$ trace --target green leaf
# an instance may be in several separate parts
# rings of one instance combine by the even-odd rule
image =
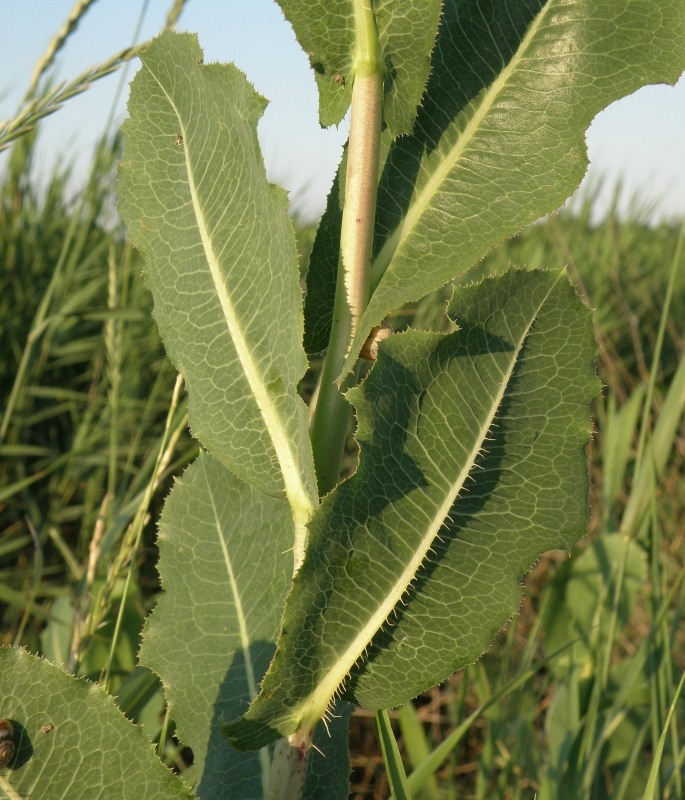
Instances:
[[[400,707],[397,712],[403,746],[406,752],[408,765],[414,771],[428,759],[430,758],[433,751],[433,737],[429,729],[425,727],[421,717],[413,703],[409,702]],[[421,788],[420,800],[440,800],[440,795],[435,777],[429,774]],[[411,786],[407,780],[408,790],[411,796]],[[445,741],[443,737],[441,744]]]
[[[353,709],[351,704],[340,701],[334,709],[334,713],[325,726],[320,723],[315,731],[313,743],[314,747],[310,755],[307,775],[302,800],[346,800],[350,795],[350,764],[348,747],[349,735],[349,724]]]
[[[272,658],[287,592],[291,584],[293,523],[286,500],[267,496],[236,478],[214,458],[203,452],[174,486],[161,515],[159,535],[159,570],[165,591],[147,624],[140,659],[162,678],[181,741],[192,748],[199,780],[197,790],[200,797],[254,798],[266,796],[271,758],[269,751],[245,754],[233,749],[220,732],[221,721],[241,715],[253,698]],[[325,773],[337,768],[338,772],[323,783],[331,798],[341,781],[345,797],[349,767],[344,739],[347,729],[346,719],[342,726],[343,741],[332,746],[325,733],[318,744],[327,757],[313,752],[310,781],[318,785]]]
[[[331,330],[338,269],[342,226],[342,210],[344,205],[347,152],[346,147],[328,198],[326,208],[318,227],[309,261],[309,266],[306,277],[306,291],[304,303],[304,346],[307,353],[312,356],[323,353],[328,346]],[[382,137],[381,143],[385,143],[387,152],[387,137]]]
[[[17,649],[0,648],[0,690],[3,717],[10,720],[14,728],[17,753],[13,762],[0,772],[0,795],[9,798],[30,798],[34,800],[89,800],[104,796],[125,800],[188,800],[194,796],[176,776],[160,762],[141,730],[124,717],[107,694],[99,686],[66,674],[57,666]]]
[[[517,272],[457,291],[449,309],[461,329],[449,335],[413,332],[393,336],[381,346],[375,367],[363,385],[347,394],[358,410],[360,461],[357,473],[325,499],[312,520],[307,555],[289,597],[277,652],[259,696],[243,719],[226,727],[227,734],[240,748],[254,748],[318,719],[335,693],[367,707],[387,708],[399,705],[478,657],[520,603],[520,576],[541,553],[552,548],[568,549],[585,533],[588,483],[585,449],[590,437],[589,406],[599,389],[593,366],[594,344],[590,313],[570,288],[563,272]]]
[[[393,137],[411,132],[430,69],[430,55],[434,45],[441,8],[441,0],[381,0],[374,7],[378,35],[385,64],[384,105],[384,118]],[[321,125],[325,127],[341,122],[349,106],[354,76],[354,60],[356,41],[354,9],[367,0],[337,0],[333,2],[304,2],[300,0],[278,0],[313,68],[320,98],[319,114]]]
[[[381,168],[377,209],[375,252],[371,269],[371,298],[351,347],[344,373],[348,373],[369,331],[390,312],[429,293],[466,270],[500,241],[561,204],[578,185],[588,167],[584,134],[593,117],[608,104],[647,83],[675,81],[685,67],[685,7],[680,0],[637,0],[627,3],[617,0],[511,0],[446,0],[432,63],[432,71],[412,136],[398,138]],[[320,280],[329,293],[310,303],[326,316],[331,312],[333,280]],[[337,262],[312,260],[309,271],[337,269]]]
[[[170,357],[185,378],[190,400],[189,413],[193,432],[208,450],[243,480],[270,494],[286,493],[292,507],[305,516],[316,501],[314,472],[307,430],[307,411],[295,389],[307,366],[302,344],[302,315],[295,238],[287,213],[287,193],[267,182],[255,130],[266,103],[233,65],[202,65],[202,53],[194,35],[164,33],[141,55],[143,66],[132,84],[129,105],[131,119],[124,124],[125,156],[120,168],[119,207],[132,241],[143,253],[147,279],[155,298],[155,314]]]
[[[192,748],[199,777],[199,796],[228,796],[229,789],[239,790],[242,797],[261,797],[266,791],[270,757],[268,752],[241,754],[229,746],[218,728],[223,717],[234,718],[253,700],[273,654],[281,616],[292,573],[292,558],[285,555],[292,545],[293,523],[285,500],[268,496],[239,480],[208,454],[203,452],[176,483],[165,505],[159,524],[159,571],[164,592],[146,626],[139,660],[161,676],[181,741]]]
[[[375,3],[375,9],[379,38],[385,62],[383,117],[390,133],[394,137],[412,132],[421,100],[427,83],[431,65],[431,54],[435,45],[443,0],[382,0]]]

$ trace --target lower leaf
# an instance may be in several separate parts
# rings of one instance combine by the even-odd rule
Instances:
[[[127,720],[108,695],[98,686],[68,675],[59,667],[19,649],[0,649],[0,693],[3,715],[13,726],[16,755],[0,773],[0,795],[10,798],[30,798],[34,800],[91,800],[97,796],[121,800],[189,800],[195,796],[157,757],[141,729]]]
[[[161,676],[181,741],[192,748],[198,778],[197,793],[202,798],[262,799],[269,783],[271,753],[266,749],[258,753],[241,753],[230,746],[219,730],[224,719],[237,717],[257,695],[259,685],[273,656],[283,610],[292,575],[293,520],[287,500],[265,495],[242,481],[204,451],[173,487],[161,517],[159,534],[160,574],[165,590],[146,627],[140,660]],[[346,746],[347,716],[337,724],[333,744],[320,735],[316,742],[326,757],[313,753],[306,784],[323,787],[326,797],[347,797],[349,766]]]

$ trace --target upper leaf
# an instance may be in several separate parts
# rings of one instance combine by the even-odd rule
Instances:
[[[412,136],[397,139],[381,168],[370,301],[351,347],[345,372],[349,371],[369,331],[391,311],[421,297],[462,273],[504,238],[558,207],[579,184],[587,167],[584,133],[594,116],[608,104],[650,82],[674,82],[685,67],[685,7],[680,0],[634,0],[628,4],[619,0],[520,0],[445,0],[431,73]],[[337,261],[325,247],[321,261],[315,256],[310,263],[311,283],[327,288],[324,296],[308,298],[309,307],[330,318],[335,279],[314,278],[317,271],[336,273]],[[328,337],[320,332],[309,349],[318,350]]]
[[[375,9],[378,32],[385,63],[383,117],[392,138],[412,132],[421,100],[429,75],[431,63],[431,53],[435,45],[440,16],[442,11],[442,0],[376,0]]]
[[[199,775],[197,793],[202,798],[260,798],[266,795],[270,765],[270,753],[240,753],[228,745],[220,730],[221,720],[238,717],[255,697],[274,651],[286,595],[291,583],[293,523],[286,500],[265,495],[241,481],[204,451],[175,484],[161,516],[159,535],[159,569],[164,592],[146,627],[140,659],[161,676],[181,741],[192,748],[195,767]],[[336,741],[332,743],[323,730],[316,742],[325,755],[313,752],[306,784],[322,790],[326,797],[347,797],[349,765],[345,745],[347,722],[335,726]]]
[[[131,119],[125,123],[125,157],[120,166],[119,207],[133,243],[143,252],[147,279],[155,298],[155,315],[171,359],[185,377],[190,399],[190,420],[193,431],[208,450],[244,480],[269,494],[286,493],[293,506],[311,506],[316,498],[313,465],[307,431],[307,411],[295,389],[307,366],[302,344],[302,317],[295,237],[287,213],[287,193],[267,182],[255,130],[266,103],[233,65],[204,65],[196,36],[166,33],[156,39],[141,57],[143,66],[132,84],[129,105]]]
[[[378,34],[385,65],[385,75],[383,115],[392,137],[412,131],[417,110],[430,70],[430,54],[434,45],[442,0],[377,0],[374,9]],[[345,0],[306,2],[302,0],[278,0],[313,68],[320,98],[319,113],[321,125],[326,127],[340,122],[349,107],[354,76],[355,30],[354,13],[355,5],[369,0]]]
[[[195,796],[155,755],[152,745],[139,728],[127,720],[108,695],[98,686],[65,674],[61,668],[18,649],[1,648],[0,653],[0,695],[2,699],[2,716],[13,724],[17,751],[14,761],[0,772],[0,795],[9,798],[30,798],[34,800],[89,800],[105,796],[122,800],[190,800]]]
[[[590,436],[589,406],[598,389],[593,363],[594,347],[590,312],[578,299],[562,272],[516,272],[457,292],[450,308],[461,330],[447,335],[412,332],[394,336],[381,344],[375,367],[362,386],[348,393],[359,415],[360,466],[354,476],[326,498],[312,520],[307,555],[289,597],[277,652],[258,698],[244,718],[226,729],[238,747],[252,748],[292,731],[320,716],[333,694],[341,692],[359,704],[382,709],[401,704],[479,656],[520,603],[520,576],[542,551],[570,547],[585,532],[588,482],[585,449]]]

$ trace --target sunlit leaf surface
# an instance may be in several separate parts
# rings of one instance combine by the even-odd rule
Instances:
[[[133,243],[143,252],[147,279],[155,298],[155,316],[171,359],[185,377],[190,399],[190,422],[194,434],[210,452],[244,480],[270,494],[286,493],[292,505],[312,505],[316,495],[305,407],[295,389],[307,366],[302,344],[302,313],[294,233],[287,215],[287,193],[267,182],[255,130],[266,103],[233,65],[204,65],[196,36],[167,33],[155,40],[142,56],[143,67],[132,83],[129,111],[132,118],[124,124],[125,156],[120,168],[119,207]]]
[[[585,449],[590,437],[590,405],[599,388],[593,365],[595,349],[590,314],[561,272],[514,272],[456,292],[449,311],[461,329],[449,335],[413,332],[396,335],[382,344],[374,370],[359,388],[347,393],[359,415],[360,465],[355,475],[324,500],[310,527],[311,544],[289,599],[277,653],[258,698],[244,719],[226,728],[239,747],[252,748],[318,717],[336,693],[367,707],[388,708],[401,704],[478,657],[520,603],[520,576],[542,552],[553,548],[570,549],[586,530],[588,476]]]
[[[12,800],[27,798],[34,800],[91,800],[104,797],[126,800],[191,800],[195,795],[157,757],[151,744],[139,727],[127,720],[111,698],[99,686],[66,674],[61,668],[18,649],[0,648],[0,695],[2,699],[2,715],[13,724],[17,751],[14,761],[0,772],[0,796]]]

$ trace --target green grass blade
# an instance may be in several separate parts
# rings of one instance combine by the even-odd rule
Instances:
[[[629,706],[628,698],[631,691],[644,677],[645,665],[657,649],[662,625],[670,608],[684,576],[680,575],[668,594],[664,597],[660,606],[653,615],[649,632],[630,661],[630,666],[624,674],[620,687],[614,692],[612,705],[602,713],[602,725],[598,728],[597,733],[592,733],[591,747],[588,747],[587,758],[582,761],[583,785],[586,792],[590,791],[599,767],[603,746],[624,717]],[[596,697],[595,704],[599,705],[600,698]],[[586,734],[586,745],[591,741]],[[596,717],[590,721],[600,722]]]
[[[378,734],[392,796],[398,800],[411,800],[411,795],[398,746],[392,728],[387,710],[380,710],[375,713]]]
[[[658,783],[661,766],[661,761],[666,740],[673,716],[674,716],[679,698],[685,685],[685,672],[683,672],[678,686],[672,701],[660,736],[653,757],[652,763],[648,780],[644,791],[642,800],[658,800],[656,793],[656,788]]]
[[[682,353],[678,366],[667,393],[651,438],[649,452],[647,452],[647,436],[649,429],[649,417],[659,361],[658,355],[661,351],[667,319],[668,308],[672,297],[680,261],[680,256],[685,240],[685,225],[682,225],[671,267],[664,309],[660,321],[656,352],[651,371],[636,459],[636,474],[629,499],[621,521],[621,529],[629,535],[636,535],[647,511],[651,496],[652,469],[657,479],[661,476],[673,447],[676,432],[685,408],[685,349]]]
[[[399,708],[397,712],[403,742],[411,767],[415,768],[429,757],[431,750],[430,744],[419,715],[411,702]],[[422,788],[421,800],[439,800],[437,785],[432,775]]]
[[[528,682],[543,666],[563,652],[566,647],[551,656],[542,660],[534,667],[529,668],[521,672],[505,683],[458,725],[429,755],[417,768],[412,771],[407,780],[410,791],[415,795],[421,790],[461,741],[473,723],[486,711],[507,695]],[[390,800],[398,800],[391,797]]]
[[[635,738],[631,747],[619,782],[616,786],[612,800],[630,800],[627,793],[630,789],[631,782],[634,778],[635,771],[640,765],[640,761],[643,754],[643,747],[645,738],[649,728],[650,720],[646,719]]]
[[[618,408],[615,394],[610,394],[607,399],[602,428],[603,439],[602,454],[602,510],[605,529],[610,525],[611,517],[626,481],[626,472],[630,459],[635,433],[638,428],[639,417],[646,390],[645,384],[640,384],[631,394],[627,402]]]

